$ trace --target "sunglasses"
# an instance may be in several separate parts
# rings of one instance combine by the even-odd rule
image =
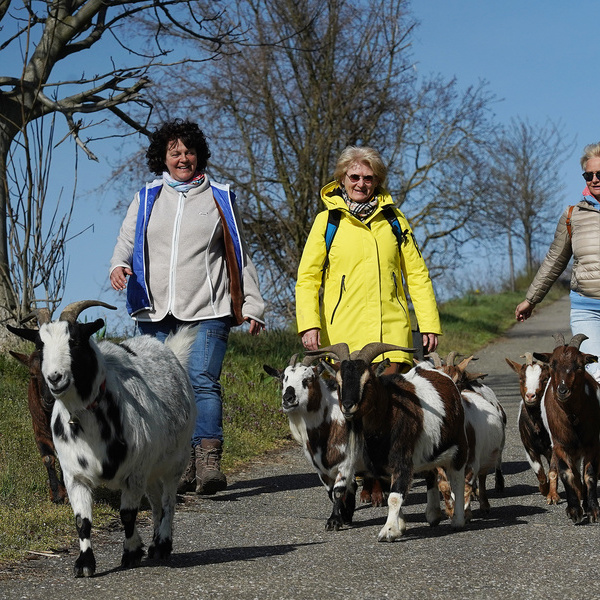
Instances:
[[[600,171],[593,172],[589,171],[591,172],[585,171],[587,172],[582,173],[582,175],[585,181],[590,182],[592,181],[594,176],[599,180],[600,180]]]
[[[356,183],[360,181],[361,178],[364,182],[364,183],[369,184],[373,183],[374,179],[374,176],[370,175],[365,176],[361,176],[356,174],[347,174],[347,176],[350,180],[352,183]]]

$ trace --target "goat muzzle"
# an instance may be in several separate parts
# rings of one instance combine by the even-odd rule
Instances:
[[[563,403],[569,400],[571,396],[571,389],[562,383],[557,386],[556,391],[556,396],[557,400]]]
[[[285,413],[286,412],[294,409],[298,406],[299,402],[296,395],[293,387],[289,386],[282,395],[282,407]]]

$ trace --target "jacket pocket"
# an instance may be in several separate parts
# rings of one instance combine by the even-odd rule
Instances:
[[[406,317],[407,316],[408,317],[407,311],[403,304],[399,294],[398,282],[398,278],[396,273],[392,271],[392,274],[394,289],[395,296],[398,303],[402,309]]]
[[[337,302],[332,313],[330,324],[333,324],[334,317],[342,299],[343,294],[346,290],[345,289],[345,275],[343,275],[341,281],[340,286],[339,297]]]

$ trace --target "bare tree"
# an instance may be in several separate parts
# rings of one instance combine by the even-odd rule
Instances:
[[[90,143],[91,138],[84,139],[81,133],[95,123],[82,118],[97,114],[101,120],[109,116],[138,132],[147,133],[145,125],[152,106],[143,98],[153,70],[173,66],[187,59],[175,47],[165,47],[166,34],[173,35],[177,32],[201,44],[201,52],[197,51],[195,60],[205,60],[218,53],[232,37],[234,29],[210,1],[157,0],[149,3],[142,0],[119,0],[113,3],[102,0],[51,0],[23,1],[0,0],[0,55],[4,74],[0,79],[0,305],[14,315],[29,309],[36,276],[32,264],[42,271],[53,266],[64,268],[64,244],[70,212],[68,208],[61,219],[56,214],[45,222],[56,226],[54,234],[35,230],[42,221],[33,213],[48,210],[53,215],[55,208],[47,205],[42,186],[28,185],[25,196],[22,187],[12,185],[16,180],[34,182],[31,153],[40,153],[31,146],[35,136],[28,126],[49,115],[61,115],[67,133],[89,158],[95,159]],[[47,293],[55,297],[62,289],[65,277],[58,275]],[[10,167],[14,175],[23,167],[27,176],[23,179],[8,176]],[[125,108],[132,104],[137,105],[137,119],[132,118]],[[133,17],[139,18],[136,30],[128,29]],[[39,244],[48,234],[54,243]],[[22,235],[39,236],[26,242]],[[52,130],[58,125],[51,118]],[[50,274],[46,273],[46,281],[52,281]],[[21,229],[18,236],[13,229]]]
[[[574,140],[567,140],[561,125],[550,121],[542,126],[520,119],[513,119],[507,127],[498,135],[490,149],[491,159],[490,171],[492,176],[491,182],[486,191],[481,213],[484,218],[482,224],[491,236],[506,236],[507,250],[513,288],[515,277],[515,239],[522,244],[526,271],[531,274],[536,268],[535,246],[541,243],[546,243],[549,232],[554,228],[557,222],[564,189],[562,168],[567,155],[572,151]]]
[[[415,26],[407,0],[379,0],[375,2],[339,0],[230,0],[227,5],[247,32],[240,52],[222,57],[202,71],[194,89],[195,107],[212,138],[212,172],[232,183],[238,195],[252,249],[272,305],[280,315],[292,316],[297,266],[315,214],[323,208],[318,191],[331,179],[338,153],[348,144],[371,145],[379,149],[390,167],[391,192],[422,235],[423,246],[433,255],[463,242],[458,232],[468,223],[476,199],[475,184],[484,151],[482,140],[491,135],[489,106],[492,101],[484,84],[461,92],[455,81],[445,82],[437,78],[421,82],[410,52],[410,37]],[[172,103],[187,107],[188,89],[183,98]],[[441,268],[449,265],[447,255],[436,262]]]

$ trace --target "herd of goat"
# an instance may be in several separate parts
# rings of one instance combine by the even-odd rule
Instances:
[[[461,529],[471,517],[471,501],[477,496],[482,512],[490,511],[485,478],[494,471],[496,491],[503,490],[502,457],[505,442],[506,414],[492,389],[481,381],[486,375],[468,371],[472,356],[459,361],[453,352],[444,361],[434,352],[404,374],[385,374],[389,361],[374,362],[382,353],[405,348],[375,342],[352,354],[344,343],[307,353],[300,362],[295,354],[283,371],[264,364],[265,371],[281,383],[282,407],[289,420],[290,429],[327,490],[334,507],[325,527],[331,531],[352,523],[358,480],[363,479],[360,501],[388,507],[388,517],[377,538],[381,541],[395,541],[407,529],[402,510],[415,473],[423,476],[427,486],[426,521],[433,526],[441,522],[440,492],[453,529]],[[105,325],[102,319],[85,324],[76,319],[89,306],[116,308],[98,301],[81,301],[66,308],[55,322],[45,310],[36,311],[38,329],[7,327],[11,332],[36,344],[32,354],[10,353],[30,369],[28,399],[36,443],[48,473],[52,502],[71,502],[81,547],[74,568],[74,576],[93,576],[97,568],[91,542],[93,489],[100,486],[122,491],[120,515],[125,534],[121,566],[139,566],[145,550],[135,522],[143,495],[151,503],[154,529],[148,557],[166,558],[172,553],[172,526],[178,481],[187,463],[196,407],[186,368],[195,331],[185,327],[163,344],[148,336],[137,336],[118,343],[96,342],[93,335]],[[505,359],[519,377],[522,400],[517,425],[526,454],[548,504],[558,504],[558,477],[566,492],[567,514],[576,523],[598,519],[597,482],[600,458],[600,386],[584,367],[598,358],[578,350],[585,336],[579,333],[567,343],[559,334],[552,353],[526,353],[524,364]],[[548,474],[544,469],[542,457],[548,462]]]

